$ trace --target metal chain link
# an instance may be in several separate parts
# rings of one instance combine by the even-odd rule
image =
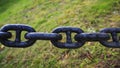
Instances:
[[[56,28],[51,32],[53,33],[47,33],[37,32],[31,27],[27,25],[21,24],[10,24],[3,26],[0,30],[0,42],[4,45],[8,47],[23,48],[31,46],[38,40],[50,40],[53,45],[59,48],[67,48],[71,49],[78,48],[82,47],[85,43],[86,42],[91,41],[89,42],[97,41],[99,42],[106,47],[113,48],[120,48],[120,39],[119,35],[120,31],[120,28],[106,28],[99,31],[101,32],[93,33],[84,33],[82,29],[74,27],[60,27]],[[14,42],[8,39],[13,37],[11,32],[8,31],[12,31],[11,30],[16,32],[16,36]],[[24,38],[28,41],[21,41],[21,37],[22,37],[21,35],[22,31],[27,31],[27,32],[24,36]],[[65,33],[66,35],[66,41],[64,42],[60,42],[62,39],[63,35],[60,33]],[[72,33],[75,33],[74,40],[75,40],[73,43],[73,40],[71,36],[72,36]]]

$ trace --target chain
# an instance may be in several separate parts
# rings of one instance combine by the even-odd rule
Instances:
[[[9,25],[4,25],[0,30],[0,42],[4,45],[8,47],[23,48],[31,46],[38,40],[50,40],[52,44],[56,47],[61,48],[67,48],[71,49],[78,48],[82,47],[85,43],[86,42],[91,42],[96,41],[100,42],[103,46],[111,48],[120,48],[120,38],[118,33],[120,33],[120,28],[105,28],[101,30],[99,31],[101,32],[88,33],[84,33],[84,31],[82,29],[74,27],[60,27],[56,28],[51,32],[53,33],[47,33],[37,32],[31,27],[27,25],[21,24],[7,24]],[[11,32],[10,32],[11,30],[16,32],[16,36],[14,41],[8,40],[13,37]],[[27,31],[27,32],[24,36],[24,38],[28,41],[21,41],[22,36],[21,35],[22,31]],[[65,33],[66,35],[66,40],[65,42],[61,42],[63,35],[60,33]],[[72,38],[72,33],[74,33],[77,35],[74,35],[74,42]]]

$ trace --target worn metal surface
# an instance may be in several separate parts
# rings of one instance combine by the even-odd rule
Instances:
[[[26,39],[30,39],[43,40],[61,40],[62,38],[63,37],[59,34],[55,33],[47,33],[35,32],[30,32],[32,33],[27,33],[25,36]]]
[[[98,41],[99,42],[103,45],[107,47],[114,48],[120,48],[120,39],[119,35],[120,31],[120,28],[107,28],[103,29],[99,32],[89,33],[84,33],[82,29],[74,27],[60,27],[56,28],[51,32],[53,33],[49,33],[37,32],[31,27],[27,25],[21,24],[10,24],[3,26],[0,30],[0,42],[4,45],[8,47],[9,47],[23,48],[31,46],[37,41],[35,40],[50,40],[52,44],[56,47],[61,48],[67,48],[71,49],[78,48],[82,47],[85,43],[86,42],[91,42],[95,41],[94,42]],[[14,41],[9,40],[9,38],[13,38],[12,33],[8,31],[14,31],[16,32],[16,36]],[[21,32],[23,31],[27,31],[27,32],[24,36],[24,38],[28,41],[22,41],[21,39],[22,37]],[[64,42],[59,42],[63,39],[63,35],[61,33],[65,34],[66,36],[66,41]],[[71,36],[74,36],[70,34],[75,33],[74,37]],[[73,41],[74,38],[74,43]]]
[[[80,33],[82,34],[78,34],[75,36],[75,40],[79,40],[84,41],[82,40],[87,41],[97,41],[104,40],[102,41],[106,40],[109,40],[110,38],[110,36],[108,34],[104,33]]]
[[[10,25],[6,25],[2,27],[0,31],[3,32],[8,32],[10,30],[16,31],[16,37],[14,41],[8,40],[8,38],[0,39],[0,42],[4,45],[10,47],[18,47],[19,48],[28,47],[35,43],[36,40],[34,39],[29,40],[25,41],[21,41],[21,32],[23,31],[27,31],[28,33],[31,32],[35,32],[35,30],[31,27],[26,25],[18,24],[12,24]]]
[[[75,42],[72,42],[71,33],[75,33],[79,34],[84,32],[81,30],[81,29],[73,27],[60,27],[55,29],[54,29],[52,33],[59,33],[57,34],[61,33],[65,33],[66,35],[66,42],[59,42],[59,40],[51,40],[52,44],[59,48],[78,48],[84,45],[85,42],[83,41],[79,41],[79,40]]]
[[[104,33],[111,34],[112,40],[110,41],[106,40],[102,41],[104,40],[100,40],[100,43],[105,46],[108,47],[116,48],[120,48],[120,38],[118,34],[120,33],[120,28],[107,28],[103,29],[99,32]]]

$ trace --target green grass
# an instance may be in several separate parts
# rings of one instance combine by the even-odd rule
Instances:
[[[77,27],[82,29],[86,32],[99,32],[100,29],[110,27],[120,27],[120,1],[118,0],[68,0],[0,0],[0,25],[1,27],[6,24],[24,24],[32,26],[38,32],[50,32],[55,28],[59,26],[68,26]],[[94,67],[99,68],[99,67],[104,68],[114,68],[118,66],[120,66],[120,49],[114,48],[108,48],[101,45],[100,43],[96,42],[87,42],[83,47],[76,49],[60,49],[55,47],[48,41],[42,41],[38,40],[33,46],[26,48],[12,48],[4,47],[1,43],[0,52],[0,67],[3,68],[96,68]]]

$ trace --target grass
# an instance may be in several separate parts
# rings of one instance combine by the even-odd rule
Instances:
[[[6,24],[24,24],[32,26],[38,32],[50,32],[55,28],[59,26],[68,26],[77,27],[82,29],[86,32],[99,32],[100,29],[110,27],[120,27],[120,1],[118,0],[68,0],[19,0],[1,0],[0,3],[0,25],[1,27]],[[76,49],[60,49],[55,47],[48,41],[44,41],[38,40],[33,46],[26,48],[11,48],[5,47],[1,43],[0,52],[0,67],[5,68],[74,68],[100,68],[114,68],[120,66],[120,49],[118,48],[108,48],[103,46],[97,42],[87,42],[83,47]]]

